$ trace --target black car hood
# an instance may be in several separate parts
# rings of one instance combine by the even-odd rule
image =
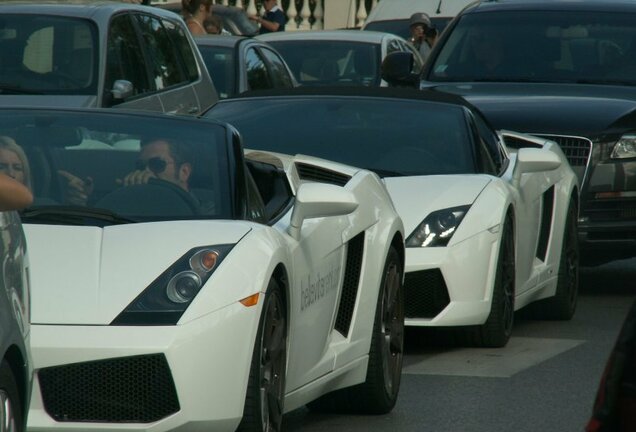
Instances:
[[[434,90],[447,92],[461,95],[482,112],[496,129],[506,129],[520,132],[566,134],[592,136],[602,133],[615,132],[619,133],[623,130],[636,128],[636,88],[615,86],[578,84],[494,83],[454,83],[432,86]]]

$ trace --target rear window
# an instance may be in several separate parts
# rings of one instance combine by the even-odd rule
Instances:
[[[96,93],[98,76],[97,63],[98,56],[97,27],[90,21],[81,19],[36,15],[3,15],[0,19],[0,84],[3,94],[66,94],[87,95]]]

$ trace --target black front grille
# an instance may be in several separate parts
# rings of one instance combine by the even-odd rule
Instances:
[[[626,199],[614,198],[616,199],[598,200],[588,200],[584,212],[585,216],[589,217],[590,221],[596,222],[615,221],[636,221],[636,199]]]
[[[54,419],[59,422],[104,422],[127,423],[147,423],[159,420],[179,411],[180,407],[173,379],[166,359],[163,354],[152,354],[72,364],[41,369],[38,374],[45,410]]]
[[[557,143],[564,153],[568,160],[571,166],[586,166],[590,156],[592,147],[592,143],[589,139],[582,137],[565,136],[555,135],[550,135],[534,134],[537,136],[554,141]]]
[[[342,292],[335,324],[334,328],[344,336],[348,335],[357,296],[361,270],[364,246],[364,230],[348,242],[346,261]]]
[[[407,318],[432,318],[439,314],[450,302],[450,299],[445,281],[441,272],[439,269],[433,269],[406,273],[404,285],[405,293],[405,314]]]
[[[312,165],[301,163],[296,163],[296,167],[300,178],[303,180],[308,180],[318,182],[333,184],[339,186],[344,186],[351,178],[350,176],[337,172]]]

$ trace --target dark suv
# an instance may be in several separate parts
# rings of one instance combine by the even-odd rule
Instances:
[[[483,112],[496,129],[509,129],[550,138],[561,146],[582,184],[579,227],[583,263],[590,265],[636,255],[636,2],[621,0],[590,0],[582,2],[565,0],[483,0],[467,7],[449,24],[423,69],[420,86],[462,95]],[[399,84],[414,82],[408,72],[408,58],[393,57],[383,64],[386,79]],[[516,142],[506,141],[508,147],[515,147]]]

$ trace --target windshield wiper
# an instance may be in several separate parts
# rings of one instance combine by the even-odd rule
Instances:
[[[43,94],[42,92],[36,91],[30,89],[26,89],[18,85],[0,82],[0,94],[31,94],[35,95],[39,94]]]
[[[138,221],[121,216],[111,211],[106,209],[76,206],[38,206],[28,208],[19,213],[24,223],[35,222],[68,225],[94,225],[102,227],[108,225],[112,225],[134,223]]]

